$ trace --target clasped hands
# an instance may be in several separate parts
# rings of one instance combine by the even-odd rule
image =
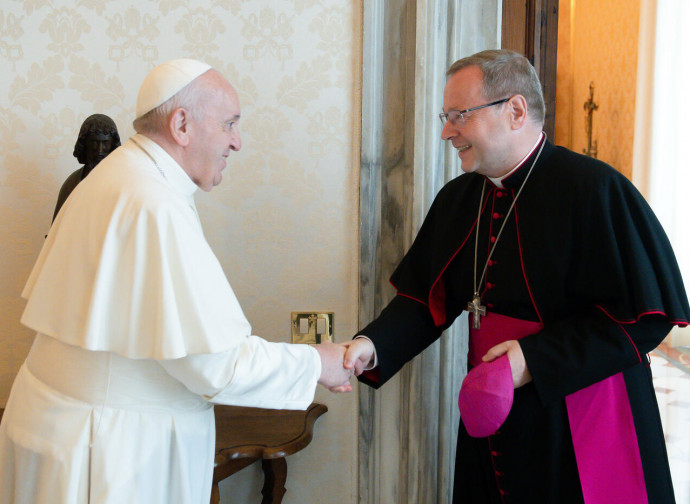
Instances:
[[[352,386],[350,382],[351,376],[359,376],[374,358],[375,353],[373,344],[369,339],[360,338],[338,344],[327,342],[315,346],[321,358],[321,375],[319,383],[334,393],[352,392]]]
[[[368,339],[362,337],[339,344],[327,342],[315,346],[321,358],[322,370],[319,383],[334,393],[352,392],[352,387],[350,381],[351,377],[361,375],[363,371],[372,365],[375,355],[375,349],[373,343]],[[513,378],[514,387],[518,388],[533,380],[532,379],[519,343],[515,340],[510,340],[492,347],[483,357],[483,362],[490,362],[507,353],[511,367]]]

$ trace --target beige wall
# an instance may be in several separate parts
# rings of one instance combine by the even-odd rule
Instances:
[[[556,143],[581,153],[587,145],[584,104],[589,98],[589,84],[592,80],[595,86],[594,100],[600,107],[594,114],[593,137],[598,143],[598,158],[608,163],[631,179],[632,174],[636,87],[640,0],[560,0],[556,130]]]
[[[199,192],[197,201],[205,231],[256,333],[274,341],[289,341],[289,317],[292,310],[334,310],[336,338],[349,338],[357,324],[358,191],[361,9],[360,0],[145,0],[131,1],[83,0],[77,3],[65,0],[27,2],[3,2],[0,13],[0,220],[0,405],[5,404],[11,384],[34,336],[18,322],[24,305],[18,297],[47,232],[60,184],[79,165],[71,155],[81,121],[93,112],[105,113],[114,119],[124,140],[132,134],[131,123],[138,85],[154,64],[176,57],[195,57],[213,64],[237,86],[242,106],[242,151],[232,156],[222,184],[209,194]],[[321,389],[316,397],[331,410],[317,422],[314,442],[301,453],[288,458],[289,478],[285,503],[322,502],[328,486],[328,503],[355,502],[357,429],[355,397],[336,398]],[[259,472],[254,468],[232,477],[224,488],[224,502],[258,502]]]

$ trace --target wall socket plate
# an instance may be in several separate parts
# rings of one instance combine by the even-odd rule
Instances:
[[[328,341],[334,342],[333,328],[334,312],[299,311],[301,312],[291,312],[291,327],[292,343],[316,344]]]

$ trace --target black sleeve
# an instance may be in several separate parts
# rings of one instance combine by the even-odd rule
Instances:
[[[646,354],[655,348],[674,326],[661,315],[646,315],[636,322],[621,324],[611,319],[597,307],[586,312],[549,325],[540,332],[519,341],[541,402],[545,405],[557,401],[578,390],[582,389],[646,360]]]
[[[367,337],[374,343],[379,365],[376,369],[376,373],[366,373],[359,377],[360,381],[375,388],[379,387],[400,370],[402,366],[425,349],[432,343],[440,337],[444,327],[436,327],[426,305],[402,295],[397,295],[393,299],[377,318],[358,333]]]

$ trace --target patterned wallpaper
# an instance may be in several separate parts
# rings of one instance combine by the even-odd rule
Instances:
[[[91,113],[105,113],[115,120],[123,141],[133,133],[131,126],[139,83],[154,65],[175,57],[191,57],[205,60],[224,73],[237,89],[242,107],[242,151],[231,156],[222,183],[209,194],[197,192],[197,202],[207,238],[216,252],[256,333],[274,341],[289,341],[289,316],[293,310],[334,310],[336,339],[348,339],[357,326],[359,125],[361,49],[361,0],[3,0],[0,11],[0,239],[0,405],[4,405],[12,382],[34,335],[18,323],[24,304],[19,295],[48,230],[60,185],[79,166],[72,153],[81,122]],[[305,452],[293,456],[290,478],[305,479],[286,502],[317,502],[318,489],[306,482],[321,481],[313,468],[345,503],[354,500],[356,452],[356,402],[352,396],[336,399],[321,389],[316,398],[328,404],[330,412],[318,422],[315,440]]]
[[[561,0],[559,17],[558,92],[556,142],[581,153],[587,145],[584,104],[589,98],[589,82],[594,81],[594,101],[599,104],[599,109],[594,112],[593,139],[598,140],[598,158],[608,163],[628,177],[632,179],[632,170],[639,26],[640,0]]]

